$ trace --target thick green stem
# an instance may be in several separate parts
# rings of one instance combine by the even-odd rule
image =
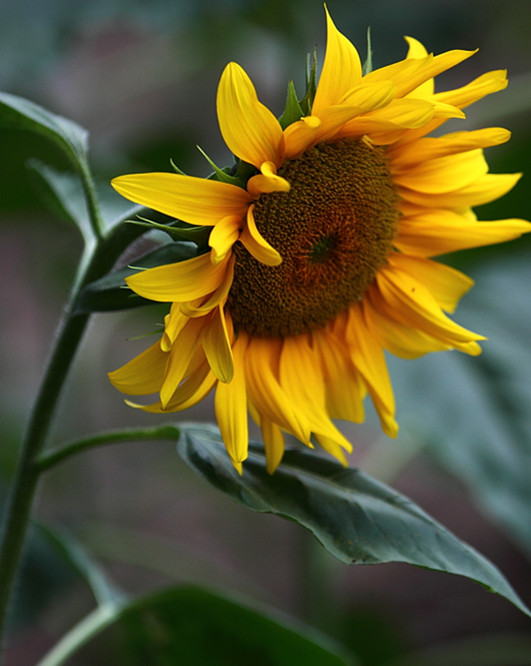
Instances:
[[[19,461],[6,514],[2,546],[0,553],[0,634],[4,625],[11,589],[19,562],[39,473],[34,461],[44,444],[60,393],[72,361],[88,322],[88,314],[72,318],[66,317],[58,337],[57,342],[31,416],[19,456]]]
[[[60,328],[54,349],[32,411],[19,455],[17,468],[5,514],[0,551],[0,637],[3,635],[10,596],[20,560],[38,479],[42,469],[35,463],[45,445],[57,404],[72,362],[89,320],[90,314],[74,314],[79,293],[85,285],[107,273],[123,250],[144,231],[129,225],[118,225],[104,238],[99,238],[80,261],[80,270],[76,279],[69,305]],[[84,188],[89,190],[87,196],[95,233],[101,233],[101,225],[93,188],[88,171],[84,174]]]

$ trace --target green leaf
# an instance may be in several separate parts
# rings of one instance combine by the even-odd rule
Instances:
[[[79,177],[71,172],[61,172],[33,158],[27,164],[31,174],[38,193],[49,209],[60,217],[76,223],[86,243],[92,239],[93,235],[84,193]]]
[[[138,268],[151,268],[156,266],[184,261],[197,255],[197,246],[190,242],[175,242],[166,244],[132,261],[132,265],[127,266],[113,272],[89,284],[82,290],[76,303],[74,314],[118,310],[132,308],[148,304],[152,305],[153,301],[142,298],[130,290],[124,282],[125,278],[137,272]]]
[[[279,120],[280,125],[284,129],[304,116],[304,113],[298,100],[294,85],[291,80],[288,84],[288,89],[286,103],[284,111]]]
[[[477,285],[466,297],[458,313],[459,322],[489,338],[482,345],[484,351],[480,357],[470,358],[460,353],[439,353],[411,362],[392,361],[391,373],[396,391],[399,415],[411,413],[411,404],[416,408],[402,428],[404,438],[409,431],[424,439],[430,451],[445,468],[467,485],[478,504],[531,555],[531,485],[530,481],[531,457],[531,384],[529,380],[531,324],[531,310],[528,306],[531,269],[528,256],[513,256],[475,268],[472,273]]]
[[[63,218],[73,222],[77,225],[86,241],[92,240],[93,236],[91,224],[84,191],[79,176],[71,172],[62,172],[35,159],[30,159],[28,165],[39,195],[50,210]],[[102,184],[97,187],[99,204],[106,231],[110,230],[119,224],[132,217],[146,211],[144,207],[132,204],[114,191],[109,184]]]
[[[39,133],[57,144],[73,164],[86,163],[88,141],[88,132],[83,128],[70,120],[55,114],[28,100],[17,96],[5,93],[0,93],[0,125]]]
[[[409,499],[356,469],[345,468],[310,451],[300,450],[287,451],[281,464],[273,476],[267,475],[262,445],[251,444],[249,456],[245,463],[242,477],[235,471],[226,453],[218,431],[214,427],[181,425],[182,437],[178,444],[178,451],[183,459],[212,484],[252,510],[277,514],[295,521],[312,532],[329,552],[343,562],[354,564],[374,564],[392,562],[402,562],[434,570],[465,576],[506,598],[526,614],[531,614],[498,569],[481,555],[442,526]]]
[[[142,666],[149,664],[224,666],[251,664],[255,666],[292,666],[296,664],[318,664],[322,666],[353,666],[353,661],[340,655],[340,649],[331,641],[285,617],[277,618],[269,611],[258,610],[244,603],[229,599],[200,587],[184,586],[155,593],[127,604],[102,606],[69,632],[40,663],[39,666],[58,666],[79,652],[80,648],[90,640],[100,635],[104,640],[112,629],[121,629],[122,642],[118,642],[116,633],[112,642],[102,642],[106,663]]]
[[[65,531],[40,523],[38,526],[40,530],[61,554],[63,557],[88,585],[91,590],[98,605],[117,602],[123,599],[123,595],[107,578],[103,571],[89,555],[80,543],[70,534]]]

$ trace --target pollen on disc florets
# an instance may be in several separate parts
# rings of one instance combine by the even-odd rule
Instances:
[[[282,256],[282,264],[273,267],[260,263],[238,242],[233,249],[236,256],[234,278],[227,303],[236,330],[243,330],[252,335],[270,337],[295,335],[321,327],[354,302],[360,300],[378,271],[385,263],[395,237],[399,216],[398,199],[384,150],[357,140],[343,139],[336,142],[319,144],[281,167],[278,173],[290,183],[291,191],[261,194],[255,205],[254,214],[257,227],[262,235]]]

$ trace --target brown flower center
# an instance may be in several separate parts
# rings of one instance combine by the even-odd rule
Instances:
[[[234,279],[227,302],[236,330],[244,330],[251,335],[273,337],[294,335],[321,327],[354,302],[360,300],[378,271],[385,263],[395,236],[399,217],[398,200],[384,150],[356,140],[343,139],[334,143],[318,145],[281,167],[278,173],[292,185],[288,193],[262,194],[256,202],[254,213],[257,228],[263,236],[280,254],[283,260],[279,266],[271,267],[258,262],[239,242],[233,248],[236,257]]]

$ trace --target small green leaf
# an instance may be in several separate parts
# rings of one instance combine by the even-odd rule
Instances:
[[[342,649],[329,639],[285,617],[277,618],[269,611],[264,611],[198,587],[184,586],[167,589],[126,604],[102,606],[71,630],[40,663],[39,666],[59,666],[81,650],[84,645],[116,628],[121,630],[110,644],[107,640],[106,662],[131,666],[154,664],[221,666],[251,665],[256,666],[293,666],[297,664],[315,664],[321,666],[354,666],[354,662],[340,653]]]
[[[363,77],[370,73],[373,69],[372,55],[371,32],[370,27],[368,27],[367,32],[367,55],[365,60],[363,64]]]
[[[0,124],[5,126],[39,133],[57,144],[70,160],[74,164],[86,163],[86,159],[88,143],[88,133],[85,129],[68,119],[57,115],[26,99],[6,93],[0,93]]]
[[[316,92],[316,79],[317,57],[316,48],[313,52],[313,57],[308,53],[307,60],[306,87],[306,94],[300,102],[301,109],[303,110],[303,115],[310,115]]]
[[[297,96],[293,82],[289,81],[288,87],[286,103],[284,111],[279,120],[280,126],[284,129],[304,116],[304,113]]]
[[[166,244],[132,261],[131,264],[113,272],[89,284],[81,291],[74,310],[74,314],[78,314],[126,309],[132,308],[144,305],[152,305],[153,301],[142,298],[129,289],[124,282],[125,278],[137,272],[138,268],[151,268],[161,265],[180,262],[198,255],[198,247],[192,242],[175,242]]]
[[[358,470],[343,467],[310,451],[300,450],[287,451],[277,471],[271,476],[265,471],[265,459],[262,446],[251,443],[249,457],[245,462],[242,477],[235,471],[226,453],[218,431],[215,427],[181,425],[182,436],[178,444],[178,451],[183,459],[212,484],[252,510],[271,513],[294,520],[312,532],[329,552],[343,562],[354,564],[374,564],[392,562],[402,562],[434,570],[465,576],[506,598],[526,614],[531,614],[507,581],[495,566],[468,545],[461,541],[409,499]]]

